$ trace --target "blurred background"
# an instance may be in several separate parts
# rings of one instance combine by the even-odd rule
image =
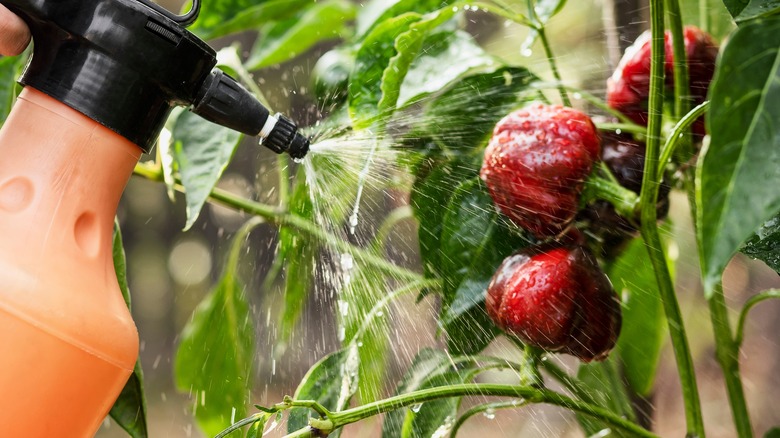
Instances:
[[[164,185],[135,177],[129,182],[119,212],[128,260],[128,273],[133,302],[133,314],[141,336],[141,359],[145,375],[151,437],[200,437],[191,414],[193,403],[188,394],[177,393],[172,380],[172,360],[178,336],[195,307],[215,283],[221,271],[231,236],[248,217],[218,206],[207,205],[195,226],[186,233],[181,231],[185,223],[184,199],[178,194],[175,203],[169,202]],[[313,363],[339,346],[332,291],[323,283],[311,295],[291,342],[282,350],[276,345],[274,321],[280,307],[282,281],[263,287],[263,280],[275,255],[277,232],[274,226],[261,225],[250,237],[240,274],[249,287],[258,334],[253,403],[269,405],[294,392],[298,382]],[[646,0],[581,0],[568,2],[562,13],[553,19],[548,30],[564,81],[603,97],[606,79],[625,48],[648,26]],[[671,218],[675,246],[678,290],[697,368],[707,430],[711,437],[735,436],[720,370],[715,359],[710,322],[700,287],[695,243],[685,195],[673,194]],[[780,332],[780,301],[769,300],[754,309],[748,323],[741,365],[750,409],[758,435],[780,422],[780,411],[773,405],[775,393],[780,389],[780,353],[776,333]],[[312,125],[323,115],[311,93],[310,72],[318,57],[338,41],[318,46],[289,62],[255,72],[254,77],[276,111],[285,112],[302,125]],[[484,436],[487,429],[492,437],[543,436],[583,436],[572,414],[556,408],[534,407],[498,413],[494,418],[476,417],[465,424],[460,436]],[[239,148],[218,187],[269,204],[275,203],[277,157],[248,139]],[[469,29],[490,53],[523,66],[548,79],[549,67],[541,48],[521,55],[519,48],[527,30],[479,12],[468,12]],[[387,381],[395,382],[419,349],[425,346],[438,345],[431,298],[416,305],[410,298],[393,307],[391,322],[398,326],[413,326],[416,336],[404,338],[394,346]],[[663,354],[651,410],[656,432],[663,436],[684,436],[685,427],[679,384],[671,350],[667,345]],[[778,275],[761,263],[739,256],[730,264],[723,284],[729,304],[735,309],[756,292],[780,286]],[[418,269],[416,226],[408,220],[392,232],[390,255],[399,263]],[[711,0],[711,7],[700,11],[698,1],[684,0],[686,23],[698,23],[700,12],[710,14],[712,33],[720,42],[730,29],[728,16],[720,0]],[[375,222],[400,202],[388,191],[367,191],[360,227],[371,228]],[[211,42],[217,49],[238,42],[246,55],[257,35],[250,32]],[[376,420],[347,427],[344,437],[368,437],[380,434]],[[97,436],[103,438],[125,436],[121,429],[107,421]],[[181,0],[159,1],[174,12],[182,8]],[[489,349],[498,356],[508,349],[497,340]],[[564,358],[564,365],[573,370],[577,363]],[[282,426],[268,434],[281,437]],[[329,263],[327,254],[322,254],[324,265]]]

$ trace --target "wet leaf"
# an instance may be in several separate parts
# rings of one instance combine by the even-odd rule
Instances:
[[[426,38],[418,56],[412,63],[402,84],[398,101],[398,106],[404,106],[445,88],[466,74],[478,70],[493,71],[503,65],[487,53],[475,42],[472,36],[463,31],[449,29],[435,32]],[[447,65],[447,69],[443,69],[442,65]]]
[[[593,400],[595,405],[605,408],[618,415],[632,420],[634,415],[628,394],[618,371],[613,356],[602,362],[594,362],[580,365],[577,374],[577,378],[582,384],[581,389],[587,392]],[[609,425],[586,415],[577,414],[577,418],[584,430],[587,436],[621,437],[625,435],[617,430],[611,430]],[[605,435],[603,431],[610,431]]]
[[[738,15],[735,16],[735,21],[739,23],[754,19],[760,17],[764,17],[777,14],[780,10],[780,0],[751,0],[746,5],[744,1],[738,1],[733,3],[737,3],[736,8],[743,7]],[[728,7],[728,2],[726,2]]]
[[[279,234],[279,251],[275,257],[285,260],[286,268],[285,279],[284,310],[281,317],[279,342],[288,342],[304,308],[308,300],[308,295],[313,285],[315,265],[315,258],[318,252],[318,246],[315,241],[296,229],[288,227],[281,227]],[[304,178],[303,169],[300,169],[294,191],[289,201],[289,208],[291,213],[309,220],[313,219],[313,209],[310,196]]]
[[[174,363],[176,386],[179,391],[191,394],[194,404],[193,411],[199,425],[207,435],[214,435],[229,426],[234,418],[244,418],[250,393],[255,340],[255,334],[245,287],[237,277],[238,264],[243,243],[251,229],[259,223],[258,219],[252,219],[236,233],[225,269],[217,285],[197,307],[192,318],[182,332]]]
[[[371,0],[361,9],[357,19],[357,34],[360,38],[365,35],[375,27],[384,21],[408,12],[414,12],[419,14],[423,14],[437,10],[455,2],[455,0]]]
[[[661,349],[664,344],[667,324],[653,269],[642,239],[638,238],[633,240],[608,270],[608,275],[618,295],[622,297],[622,326],[616,349],[621,360],[626,378],[633,391],[642,396],[648,396],[651,392],[660,358]]]
[[[711,106],[706,120],[711,142],[702,155],[697,168],[697,235],[706,295],[710,296],[729,260],[749,237],[764,223],[780,211],[780,192],[776,189],[780,182],[780,131],[776,122],[780,117],[780,17],[752,21],[737,29],[723,49],[710,90]]]
[[[261,413],[263,414],[258,414],[259,420],[255,421],[248,429],[245,438],[260,438],[263,436],[265,427],[267,422],[272,415],[273,414],[267,413]]]
[[[329,0],[314,3],[291,18],[271,24],[254,45],[247,63],[247,68],[253,70],[281,63],[300,55],[317,43],[333,39],[343,38],[347,32],[348,28],[347,24],[355,17],[355,5],[345,0]]]
[[[441,322],[447,332],[449,351],[454,354],[475,354],[485,348],[498,332],[486,313],[484,304],[487,288],[497,268],[506,257],[528,245],[527,241],[514,236],[503,225],[488,192],[478,177],[474,177],[461,183],[451,198],[444,217],[441,239],[441,264],[444,281]]]
[[[7,117],[22,87],[16,83],[19,77],[28,57],[27,51],[25,54],[13,57],[0,57],[0,127]]]
[[[359,342],[361,346],[358,353],[361,365],[359,369],[358,394],[361,403],[368,403],[381,398],[384,382],[390,334],[390,327],[386,310],[374,316],[370,321],[366,322],[366,316],[377,303],[389,293],[387,280],[383,274],[363,264],[358,264],[350,269],[345,269],[353,262],[349,255],[342,255],[342,280],[345,284],[340,293],[337,305],[338,317],[343,329],[343,344],[348,345]],[[360,339],[355,338],[360,333]]]
[[[140,359],[136,363],[132,374],[111,409],[109,416],[133,438],[146,438],[148,435],[146,402],[143,385],[144,379]],[[119,224],[115,220],[112,250],[113,262],[119,286],[129,310],[132,305],[127,282],[126,261]]]
[[[461,398],[454,397],[429,402],[409,408],[398,409],[387,414],[383,423],[382,436],[387,438],[396,437],[406,438],[415,437],[448,436],[448,428],[452,427],[456,417]],[[475,366],[473,362],[458,360],[442,351],[430,349],[423,349],[419,353],[396,389],[395,394],[403,394],[418,390],[468,382],[473,378]]]
[[[740,14],[750,2],[750,0],[723,0],[723,2],[726,7],[731,15],[735,17],[739,16]]]
[[[256,29],[273,21],[289,18],[302,8],[311,3],[311,0],[222,0],[218,1],[202,1],[202,6],[198,19],[187,29],[204,39],[211,39],[237,32]],[[183,10],[189,10],[189,1]]]
[[[358,348],[356,344],[351,343],[344,349],[330,354],[314,365],[303,378],[294,395],[295,400],[313,400],[318,402],[330,411],[339,411],[345,409],[357,389],[359,361]],[[288,422],[288,434],[307,426],[309,419],[317,415],[313,410],[304,408],[295,408],[290,411]],[[339,430],[330,435],[337,438]]]
[[[174,155],[180,175],[182,184],[186,190],[187,220],[184,230],[188,230],[196,221],[206,200],[227,166],[242,137],[240,133],[206,121],[191,112],[184,112],[177,119],[173,128],[174,146]]]
[[[521,67],[504,67],[493,72],[476,74],[465,78],[433,100],[425,110],[422,121],[424,131],[450,152],[472,153],[483,148],[490,136],[496,123],[507,114],[535,97],[528,87],[537,78],[526,69]]]
[[[384,73],[390,61],[397,53],[395,45],[396,38],[409,30],[411,24],[422,19],[421,15],[414,13],[408,13],[385,20],[368,34],[357,53],[348,89],[348,97],[349,113],[355,128],[360,129],[370,126],[381,114],[378,106],[383,94],[382,83]]]
[[[764,223],[753,236],[750,237],[740,251],[752,258],[760,260],[767,264],[771,268],[780,274],[780,215],[775,217]]]
[[[447,207],[456,187],[463,181],[475,177],[477,173],[474,165],[470,165],[459,159],[444,161],[439,158],[430,158],[430,162],[422,166],[429,168],[429,173],[425,175],[419,174],[412,188],[410,203],[419,225],[418,234],[421,256],[426,277],[434,278],[442,276],[441,259],[441,235]]]

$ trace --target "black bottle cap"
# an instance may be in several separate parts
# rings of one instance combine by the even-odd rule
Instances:
[[[7,7],[25,20],[33,33],[34,47],[33,57],[20,81],[66,104],[125,137],[148,152],[152,147],[173,106],[193,104],[202,85],[216,63],[216,54],[212,48],[181,26],[174,16],[135,0],[0,0]]]

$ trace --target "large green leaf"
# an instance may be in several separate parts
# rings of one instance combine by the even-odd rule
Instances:
[[[780,138],[778,123],[780,119],[780,16],[769,19],[757,19],[746,24],[735,32],[723,50],[711,88],[711,103],[707,121],[711,142],[702,155],[697,170],[697,226],[700,255],[706,294],[711,294],[729,260],[751,234],[780,210]]]
[[[206,121],[191,112],[184,112],[177,119],[173,128],[174,146],[174,155],[180,175],[182,184],[186,190],[187,216],[185,230],[189,229],[196,221],[204,204],[212,190],[230,161],[242,135],[235,131]]]
[[[777,14],[780,10],[780,0],[751,0],[746,5],[741,1],[737,2],[739,5],[744,7],[739,14],[735,16],[735,20],[739,23],[761,17]]]
[[[446,436],[455,419],[460,400],[453,397],[425,403],[420,405],[393,411],[386,415],[383,426],[382,436],[388,438],[425,438],[433,436]],[[474,364],[468,361],[458,361],[443,351],[430,349],[420,351],[397,388],[395,394],[402,394],[418,390],[468,382],[473,377]],[[458,366],[453,364],[459,362]]]
[[[261,221],[253,219],[237,232],[232,244],[227,264],[220,280],[213,290],[197,307],[192,318],[183,330],[174,363],[176,386],[181,391],[191,394],[195,402],[194,413],[200,427],[209,435],[214,435],[229,426],[233,420],[244,417],[250,394],[255,341],[255,334],[245,287],[237,277],[237,270],[243,244],[250,230]]]
[[[780,216],[776,216],[763,224],[755,234],[748,239],[746,243],[741,249],[742,252],[750,257],[763,261],[771,268],[780,274]]]
[[[535,96],[528,87],[537,78],[526,69],[521,67],[504,67],[495,71],[468,76],[433,100],[427,107],[422,118],[422,129],[448,150],[469,153],[476,149],[481,150],[491,134],[496,123],[507,114]]]
[[[311,3],[311,0],[227,0],[213,1],[203,0],[199,17],[189,29],[202,38],[209,39],[246,30],[256,29],[273,21],[289,18],[302,8]],[[188,4],[184,9],[190,9]]]
[[[294,398],[298,400],[313,400],[318,402],[330,411],[339,411],[347,408],[350,400],[357,390],[359,361],[358,348],[356,343],[351,343],[344,349],[330,354],[314,365],[304,377],[296,390]],[[288,432],[291,433],[307,426],[309,421],[313,414],[311,409],[292,409],[288,419]],[[336,431],[331,436],[337,437],[340,431]]]
[[[318,250],[318,246],[315,241],[296,229],[288,227],[282,227],[279,232],[279,251],[275,257],[285,260],[286,269],[285,278],[284,309],[281,318],[279,341],[284,342],[288,341],[308,299],[308,294],[313,285],[315,264],[315,260]],[[303,170],[301,167],[297,180],[295,190],[289,201],[290,213],[311,220],[313,216],[313,209],[307,186],[303,177]]]
[[[463,31],[446,29],[439,31],[435,31],[425,39],[419,55],[412,63],[406,76],[401,86],[398,102],[398,106],[406,105],[445,88],[466,74],[478,69],[493,71],[503,65],[488,54],[479,46],[471,35]]]
[[[0,57],[0,127],[7,117],[15,101],[20,89],[16,82],[27,59],[27,54],[14,57]]]
[[[123,428],[132,438],[146,438],[148,435],[146,402],[143,385],[144,379],[140,359],[136,363],[132,374],[111,409],[109,414],[119,426]],[[119,286],[129,310],[131,306],[131,300],[127,282],[126,259],[119,224],[115,222],[112,251],[114,266]]]
[[[430,158],[427,163],[423,163],[422,167],[429,168],[424,175],[419,174],[412,188],[410,202],[419,225],[418,230],[418,238],[425,275],[430,278],[440,277],[442,273],[441,262],[441,237],[447,206],[454,192],[454,188],[459,186],[462,181],[475,177],[477,173],[475,166],[458,159],[449,160],[445,161],[439,158]]]
[[[317,43],[326,40],[342,38],[347,31],[347,23],[355,17],[355,5],[345,0],[326,0],[328,1],[314,3],[310,6],[289,19],[273,23],[268,28],[258,40],[254,46],[247,62],[247,68],[253,70],[281,63],[300,55]]]
[[[369,33],[357,53],[348,89],[348,98],[349,112],[355,128],[365,128],[369,126],[380,116],[379,103],[383,95],[382,83],[384,73],[390,61],[397,53],[395,45],[396,38],[409,30],[411,24],[422,19],[421,15],[414,13],[408,13],[385,20]]]
[[[623,297],[622,310],[623,321],[617,345],[617,351],[622,362],[624,374],[633,391],[643,396],[648,396],[651,392],[660,358],[661,349],[665,341],[666,325],[665,316],[653,269],[642,239],[637,238],[633,240],[620,256],[608,270],[609,277],[618,295]]]
[[[490,197],[480,179],[475,177],[461,183],[451,198],[445,214],[441,240],[443,284],[443,297],[441,321],[448,336],[448,346],[452,354],[474,354],[484,349],[497,333],[485,310],[485,300],[487,288],[497,268],[506,257],[527,245],[527,241],[522,240],[509,233],[504,227]]]

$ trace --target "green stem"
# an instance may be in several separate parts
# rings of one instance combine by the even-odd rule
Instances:
[[[689,76],[686,51],[684,41],[684,35],[682,19],[679,3],[677,0],[666,0],[666,6],[668,9],[668,15],[672,40],[673,53],[674,97],[674,116],[677,121],[688,113],[691,105],[691,97],[689,87]],[[681,158],[681,162],[686,162],[694,153],[690,134],[690,130],[684,130],[683,135],[680,152]]]
[[[712,296],[708,299],[711,320],[713,327],[716,351],[716,357],[721,367],[726,385],[733,418],[738,437],[743,438],[749,438],[753,436],[750,420],[739,370],[739,345],[732,336],[726,304],[721,282],[714,289]]]
[[[584,389],[586,386],[576,377],[571,375],[547,358],[547,360],[541,361],[541,367],[552,377],[560,383],[575,396],[586,403],[597,404],[591,396],[589,392]]]
[[[628,133],[636,135],[644,135],[646,132],[646,128],[636,124],[614,123],[605,122],[603,123],[596,123],[596,125],[599,130],[619,132],[620,133]]]
[[[744,329],[749,311],[756,305],[764,300],[780,298],[780,290],[772,289],[773,290],[768,290],[751,297],[745,304],[739,316],[735,340],[737,348],[740,348],[744,339]]]
[[[521,14],[516,13],[505,7],[499,6],[486,2],[473,2],[472,5],[482,10],[484,10],[496,15],[527,27],[533,27],[533,23],[528,18]]]
[[[562,83],[563,82],[554,57],[544,26],[541,25],[535,28],[539,35],[540,40],[544,49],[547,58],[550,65],[553,76],[558,83],[559,83],[558,88],[560,94],[564,105],[571,108],[572,104],[565,88]]]
[[[654,269],[668,324],[682,389],[688,434],[702,438],[705,436],[700,402],[692,358],[679,306],[658,230],[656,206],[660,181],[657,177],[660,151],[661,129],[664,93],[664,13],[663,0],[650,0],[652,42],[652,54],[649,105],[649,118],[645,164],[641,193],[641,233]]]
[[[658,180],[662,180],[666,165],[672,157],[678,145],[684,137],[684,134],[695,121],[706,111],[709,106],[709,101],[705,101],[690,111],[676,124],[668,137],[660,155],[658,172],[657,176]]]
[[[381,225],[376,234],[371,248],[378,254],[383,251],[386,240],[395,226],[402,221],[414,217],[411,206],[405,206],[399,207],[390,212]]]
[[[209,196],[209,200],[218,204],[253,215],[261,217],[274,224],[290,226],[313,237],[339,251],[351,254],[356,260],[373,266],[387,274],[399,279],[412,280],[422,280],[422,275],[389,262],[367,250],[355,246],[323,230],[316,224],[306,219],[272,206],[245,199],[222,189],[214,188]],[[161,172],[155,167],[141,163],[136,166],[134,173],[137,175],[153,181],[162,182],[163,178]],[[176,183],[175,190],[184,193],[184,187]]]
[[[699,18],[700,20],[699,27],[706,32],[710,32],[709,27],[710,27],[709,14],[709,9],[708,0],[699,0]]]
[[[618,213],[629,220],[633,220],[639,204],[639,198],[636,193],[624,187],[617,183],[595,175],[591,175],[585,182],[583,193],[583,200],[598,199],[605,200],[612,204]]]
[[[278,186],[279,194],[278,196],[280,208],[286,209],[289,203],[290,192],[289,187],[290,183],[289,162],[286,155],[280,154],[277,157]]]
[[[656,437],[653,433],[601,407],[570,398],[552,391],[523,386],[496,384],[458,384],[425,389],[400,395],[343,411],[331,413],[328,419],[333,426],[333,430],[369,417],[412,405],[445,398],[469,396],[484,396],[515,397],[520,398],[530,403],[544,403],[562,407],[594,417],[610,425],[640,437]]]

